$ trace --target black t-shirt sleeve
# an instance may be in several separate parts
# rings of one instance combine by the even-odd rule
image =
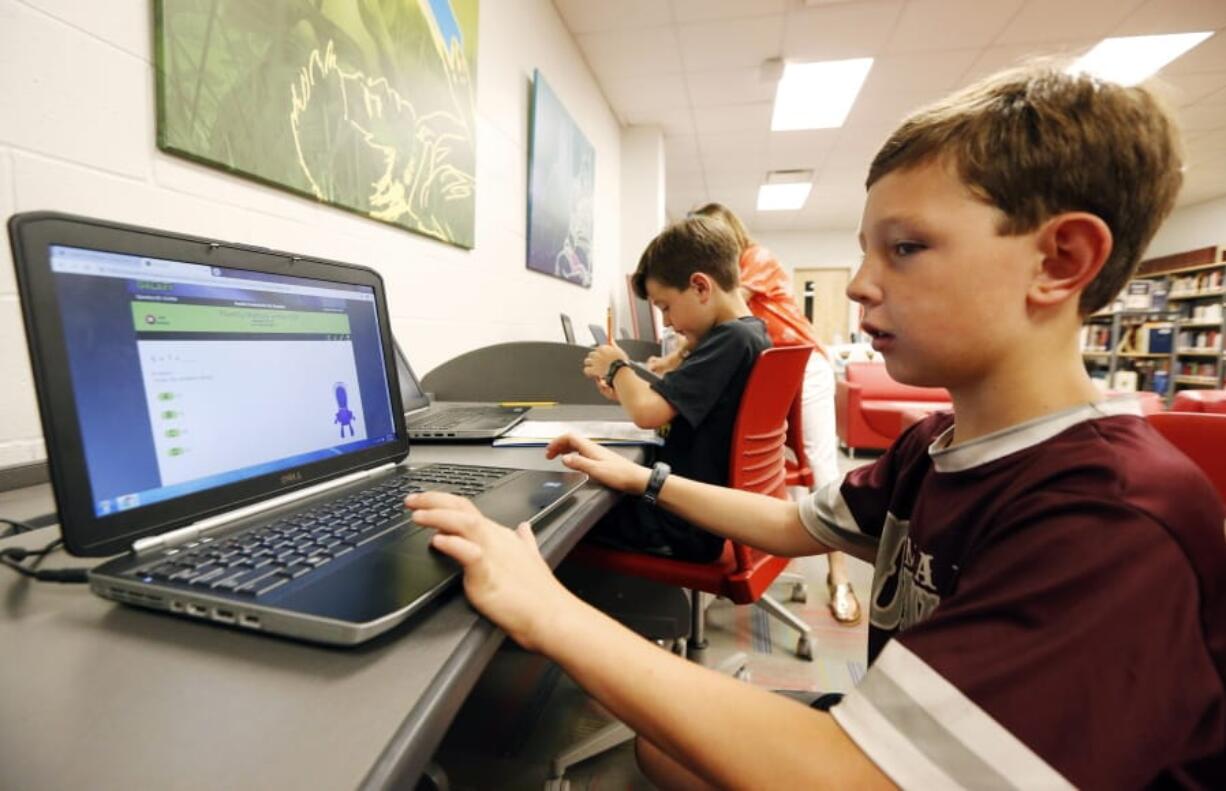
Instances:
[[[691,427],[698,428],[710,413],[722,394],[738,373],[752,366],[758,352],[753,342],[751,329],[730,322],[715,327],[701,341],[679,367],[652,385],[653,389],[668,401]]]

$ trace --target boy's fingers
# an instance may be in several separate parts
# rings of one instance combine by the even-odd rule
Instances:
[[[520,523],[516,529],[516,534],[525,544],[529,545],[534,553],[539,555],[539,549],[530,523],[526,521]]]
[[[431,544],[434,548],[451,557],[465,567],[480,560],[482,556],[481,547],[475,543],[466,539],[437,532],[431,539]]]
[[[468,513],[450,509],[417,509],[413,515],[413,521],[420,526],[431,528],[443,533],[454,535],[475,540],[479,535],[485,519],[478,514]]]
[[[573,435],[569,434],[565,434],[553,439],[548,445],[546,449],[546,458],[551,459],[573,447]]]
[[[422,493],[414,493],[406,496],[404,502],[405,506],[411,509],[430,509],[447,508],[475,512],[476,509],[469,500],[450,493],[442,492],[424,492]]]

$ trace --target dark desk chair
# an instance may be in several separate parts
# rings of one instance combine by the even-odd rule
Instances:
[[[583,361],[590,350],[583,346],[548,342],[528,341],[497,344],[470,351],[441,364],[422,378],[422,388],[441,400],[498,402],[503,401],[553,401],[564,404],[609,405],[610,403],[582,373]]]
[[[653,342],[630,338],[617,339],[617,345],[622,348],[633,361],[638,362],[646,362],[650,356],[661,356],[661,348],[660,344]]]
[[[1226,504],[1226,455],[1222,450],[1226,445],[1226,414],[1186,412],[1165,412],[1146,415],[1147,419],[1155,429],[1193,461],[1204,472],[1216,489],[1222,500]]]

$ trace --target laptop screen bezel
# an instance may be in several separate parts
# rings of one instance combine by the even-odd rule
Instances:
[[[396,376],[389,320],[382,277],[369,268],[270,250],[51,212],[14,215],[8,225],[49,468],[64,542],[69,551],[78,556],[106,556],[128,550],[135,540],[181,527],[214,515],[298,490],[353,472],[406,458],[409,448]],[[176,498],[102,516],[95,515],[65,340],[50,257],[52,245],[89,249],[369,287],[374,291],[386,377],[396,437],[393,441],[333,458],[281,470]]]

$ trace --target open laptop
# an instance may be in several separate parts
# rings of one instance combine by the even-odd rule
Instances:
[[[404,352],[398,343],[394,343],[395,358],[399,387],[406,425],[410,439],[423,441],[450,442],[495,439],[525,418],[529,408],[525,406],[501,406],[489,403],[433,401],[423,390]]]
[[[355,645],[396,625],[457,581],[458,565],[428,547],[431,532],[416,527],[402,505],[407,492],[438,488],[470,497],[487,515],[503,524],[538,523],[582,484],[583,475],[474,466],[412,465],[398,390],[382,280],[375,271],[322,260],[59,214],[14,215],[9,226],[52,481],[65,545],[76,556],[119,556],[89,571],[91,590],[104,598],[187,617],[323,643]]]
[[[577,341],[575,335],[571,318],[563,312],[560,316],[565,342],[571,345],[575,345]]]
[[[597,324],[593,323],[588,325],[591,334],[597,346],[598,345],[607,345],[609,342],[609,338],[605,329]]]

